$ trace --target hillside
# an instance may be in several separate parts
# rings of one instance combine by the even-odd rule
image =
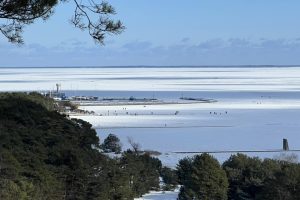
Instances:
[[[0,99],[0,199],[13,200],[17,199],[21,200],[48,199],[132,199],[158,187],[158,182],[159,172],[161,165],[160,161],[151,157],[147,154],[143,155],[128,150],[118,159],[110,159],[99,152],[99,139],[89,123],[80,120],[68,119],[54,110],[53,102],[37,94],[24,94],[18,93],[14,94],[2,93]]]

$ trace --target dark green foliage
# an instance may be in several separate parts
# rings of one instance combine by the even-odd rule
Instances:
[[[286,163],[282,163],[278,165],[281,165],[280,169],[277,169],[273,171],[273,176],[271,177],[267,177],[264,182],[264,185],[260,194],[258,199],[270,199],[289,200],[300,199],[300,166],[296,164]]]
[[[115,152],[113,153],[119,154],[121,151],[122,150],[121,145],[119,138],[115,135],[113,134],[109,134],[107,138],[106,138],[101,146],[101,147],[105,153],[106,153]]]
[[[230,185],[229,195],[229,199],[255,199],[257,195],[261,189],[263,185],[263,181],[265,177],[264,169],[262,165],[262,161],[259,159],[254,157],[254,158],[247,157],[246,155],[240,154],[231,156],[223,165],[223,168],[226,170]]]
[[[138,197],[150,190],[155,190],[159,189],[159,172],[161,168],[161,163],[159,159],[151,157],[150,155],[146,153],[140,154],[136,152],[129,150],[125,152],[124,152],[120,162],[121,162],[122,165],[126,170],[128,174],[129,179],[130,187],[134,194],[134,195]]]
[[[140,155],[127,152],[121,159],[111,159],[103,155],[99,151],[99,139],[89,123],[77,119],[70,120],[56,111],[48,107],[52,102],[36,94],[27,95],[23,94],[0,94],[0,199],[10,200],[41,200],[58,200],[62,199],[67,200],[83,200],[87,199],[112,200],[131,199],[147,192],[151,189],[157,187],[158,173],[160,169],[160,161],[147,155]]]
[[[46,98],[40,94],[36,92],[25,93],[17,92],[13,92],[11,93],[0,93],[0,99],[9,100],[10,98],[23,100],[27,100],[40,105],[47,109],[47,110],[52,111],[56,109],[54,101],[50,98]],[[0,106],[3,108],[4,108],[4,106]],[[6,102],[9,103],[9,102],[10,101]]]
[[[228,195],[230,200],[243,200],[245,199],[250,200],[254,199],[263,200],[275,200],[273,199],[285,200],[300,199],[300,164],[290,163],[285,161],[273,160],[269,159],[261,160],[257,158],[251,158],[245,155],[241,154],[237,154],[230,157],[230,159],[223,164],[223,167],[226,171],[230,185],[230,189]]]
[[[43,99],[35,94],[30,95],[18,94],[19,95],[12,94],[0,99],[0,125],[1,129],[0,134],[0,147],[1,167],[1,179],[2,183],[9,182],[9,185],[25,197],[29,196],[33,199],[43,195],[43,199],[60,199],[67,195],[69,197],[77,195],[80,199],[87,183],[87,173],[91,163],[95,162],[94,158],[99,152],[94,148],[98,147],[99,141],[95,131],[91,129],[91,125],[82,121],[69,120],[55,111],[47,110],[44,104],[48,99]],[[30,192],[26,189],[30,186]],[[35,102],[30,99],[35,98]],[[41,104],[35,103],[40,101]]]
[[[163,181],[165,185],[164,189],[167,190],[171,190],[175,188],[178,184],[178,179],[177,175],[176,170],[175,170],[167,167],[163,167],[160,172],[160,176],[161,176]]]
[[[196,155],[193,159],[184,159],[180,161],[177,168],[179,177],[179,182],[183,185],[180,191],[179,198],[181,200],[189,200],[193,199],[198,200],[223,200],[227,199],[227,195],[228,183],[225,171],[221,167],[217,160],[208,154]]]

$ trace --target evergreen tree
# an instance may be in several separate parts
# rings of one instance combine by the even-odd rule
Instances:
[[[175,188],[178,184],[178,178],[176,172],[177,171],[167,167],[163,167],[160,172],[160,176],[161,176],[163,181],[165,185],[164,189],[167,190],[171,190]]]
[[[195,199],[196,200],[223,200],[227,199],[227,195],[228,183],[225,171],[221,167],[217,160],[208,154],[196,155],[192,160],[186,159],[180,162],[178,167],[179,175],[179,180],[183,185],[180,191],[179,200]]]
[[[300,199],[300,166],[299,164],[283,162],[281,161],[273,161],[275,160],[271,161],[277,165],[277,167],[275,168],[268,168],[272,174],[272,176],[270,176],[266,177],[262,190],[259,194],[257,199],[262,200],[270,200],[274,199],[283,200],[289,200]]]
[[[252,199],[256,199],[258,195],[262,188],[264,180],[266,176],[267,169],[262,167],[262,162],[258,157],[251,158],[245,155],[241,154],[231,156],[225,163],[224,161],[223,167],[227,174],[230,186],[229,193],[229,199],[235,200]]]
[[[103,144],[101,146],[104,151],[104,152],[108,153],[113,152],[117,154],[121,153],[122,147],[121,149],[121,144],[119,139],[116,135],[112,134],[109,134],[107,138],[105,139]]]
[[[128,150],[124,152],[122,157],[121,158],[121,163],[124,168],[127,171],[129,179],[130,187],[136,197],[139,197],[144,194],[151,190],[158,190],[159,188],[159,173],[161,169],[161,163],[159,159],[151,157],[148,153],[140,154],[134,151]]]
[[[256,157],[252,158],[242,154],[238,154],[230,157],[223,165],[228,177],[230,189],[228,195],[230,200],[272,200],[276,199],[285,200],[300,199],[300,165],[295,163],[291,163],[284,161],[268,159],[261,160]]]

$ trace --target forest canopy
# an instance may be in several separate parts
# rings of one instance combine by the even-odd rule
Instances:
[[[105,156],[100,150],[100,141],[96,132],[89,123],[76,119],[69,119],[65,116],[57,112],[53,106],[52,100],[35,93],[28,94],[24,93],[0,93],[0,199],[11,200],[36,200],[40,199],[49,200],[58,199],[71,200],[99,199],[103,200],[132,199],[146,193],[150,190],[154,190],[159,188],[159,175],[161,168],[161,162],[156,158],[151,157],[149,154],[136,152],[128,150],[119,155],[121,156],[115,159]]]

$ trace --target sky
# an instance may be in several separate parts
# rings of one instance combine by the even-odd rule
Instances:
[[[119,19],[125,24],[126,30],[120,35],[107,37],[104,46],[95,43],[87,33],[74,28],[69,22],[75,8],[72,2],[60,4],[55,10],[54,15],[46,22],[39,20],[34,24],[27,26],[23,34],[25,42],[22,46],[8,43],[6,38],[0,35],[0,67],[26,67],[31,66],[35,67],[68,66],[143,66],[147,65],[162,66],[238,65],[300,65],[300,0],[285,1],[281,0],[191,0],[184,1],[174,0],[108,0],[114,6],[117,12],[114,18]]]

